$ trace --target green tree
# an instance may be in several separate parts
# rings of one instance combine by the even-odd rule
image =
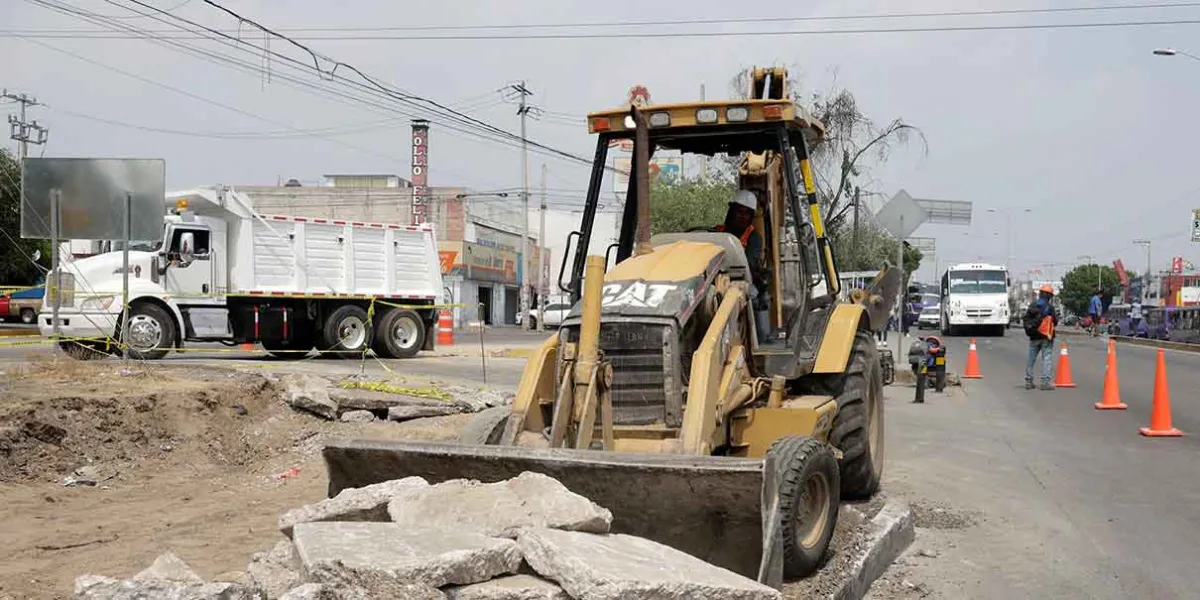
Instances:
[[[41,251],[39,262],[44,268],[49,262],[49,244],[44,240],[24,240],[20,238],[20,167],[17,161],[8,150],[0,149],[0,286],[27,286],[35,283],[41,272],[30,260],[35,251]]]
[[[651,187],[651,222],[652,234],[668,232],[682,232],[694,227],[711,227],[724,222],[729,199],[733,196],[735,189],[732,183],[708,179],[691,178],[676,182],[655,181]]]
[[[1120,293],[1121,289],[1119,277],[1113,267],[1094,264],[1078,265],[1063,276],[1060,298],[1064,307],[1076,315],[1087,315],[1088,304],[1098,285],[1107,293],[1115,297]]]
[[[844,231],[832,239],[839,269],[846,271],[858,271],[877,270],[895,262],[897,246],[896,240],[876,224],[868,221],[861,224],[856,234],[849,230]],[[906,277],[919,268],[923,257],[919,249],[906,244],[904,253],[905,273]]]

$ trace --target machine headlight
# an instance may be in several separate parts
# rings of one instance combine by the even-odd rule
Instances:
[[[712,124],[717,122],[718,118],[718,110],[711,108],[697,110],[696,117],[697,122],[703,124]]]
[[[748,120],[749,112],[749,107],[729,107],[726,112],[726,117],[729,122],[744,122]]]
[[[671,121],[670,114],[666,112],[655,112],[650,115],[649,120],[649,125],[652,127],[665,127],[670,125]]]
[[[115,296],[101,296],[84,300],[79,307],[83,311],[88,311],[107,310],[112,304],[115,299]]]

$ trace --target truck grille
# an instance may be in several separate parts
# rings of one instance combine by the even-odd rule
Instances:
[[[968,318],[987,318],[992,316],[993,310],[989,308],[967,308],[965,311]]]

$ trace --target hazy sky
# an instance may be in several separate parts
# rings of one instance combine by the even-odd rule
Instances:
[[[937,237],[939,263],[1005,259],[1008,232],[1004,215],[984,212],[991,207],[1011,212],[1014,263],[1019,271],[1045,263],[1073,264],[1082,253],[1143,271],[1146,257],[1133,238],[1152,238],[1155,269],[1166,268],[1177,253],[1200,266],[1200,253],[1189,243],[1190,209],[1200,206],[1191,141],[1200,125],[1200,59],[1152,56],[1154,47],[1173,46],[1200,54],[1200,25],[889,33],[879,29],[1138,21],[1200,20],[1200,6],[1072,13],[888,18],[585,29],[379,29],[421,27],[865,15],[948,11],[1146,4],[1148,0],[917,2],[860,1],[759,4],[704,0],[665,3],[510,0],[506,2],[223,0],[231,8],[272,28],[376,28],[371,31],[286,32],[296,37],[335,36],[343,39],[305,40],[313,49],[413,94],[445,103],[506,130],[517,130],[515,107],[494,90],[523,79],[547,114],[529,125],[530,139],[589,158],[595,148],[581,120],[586,111],[619,105],[631,84],[646,84],[655,101],[697,99],[703,83],[711,100],[725,92],[731,75],[751,64],[785,64],[800,70],[803,84],[825,90],[834,78],[855,93],[865,111],[880,123],[900,116],[923,130],[929,151],[899,149],[876,175],[877,205],[901,187],[917,197],[974,201],[974,224],[971,228],[923,227],[916,235]],[[170,188],[201,184],[273,184],[282,177],[313,184],[326,172],[408,173],[410,117],[430,115],[390,98],[293,70],[283,61],[201,40],[79,39],[78,31],[107,28],[38,5],[59,4],[116,18],[127,27],[163,32],[175,27],[131,13],[132,0],[1,0],[0,5],[0,87],[30,93],[46,104],[30,114],[51,130],[46,156],[165,157]],[[519,152],[511,145],[477,139],[434,124],[430,136],[431,184],[493,189],[520,186]],[[814,32],[805,34],[677,38],[429,40],[410,37],[692,31],[760,32],[781,30]],[[531,154],[532,184],[545,161],[552,203],[563,207],[578,199],[587,185],[587,168],[562,158]],[[140,0],[213,28],[236,33],[239,23],[201,0]],[[246,62],[237,68],[186,53],[187,46]],[[276,39],[270,49],[304,61],[306,54]],[[265,37],[242,25],[244,39],[261,46]],[[51,30],[34,39],[20,38],[32,30]]]

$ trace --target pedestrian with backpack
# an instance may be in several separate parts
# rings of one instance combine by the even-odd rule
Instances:
[[[1034,367],[1040,354],[1042,358],[1042,367],[1041,390],[1051,390],[1055,389],[1051,383],[1053,366],[1052,361],[1053,342],[1058,321],[1058,314],[1053,304],[1054,290],[1050,285],[1044,285],[1039,290],[1037,299],[1029,305],[1023,317],[1023,327],[1030,340],[1025,373],[1025,389],[1034,390]]]

